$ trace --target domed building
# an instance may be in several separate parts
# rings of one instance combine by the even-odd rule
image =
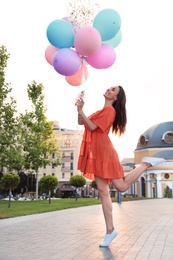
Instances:
[[[136,148],[134,152],[134,159],[123,159],[122,163],[124,167],[125,173],[127,173],[134,168],[138,166],[141,162],[143,157],[162,157],[167,161],[162,165],[149,168],[138,180],[131,188],[131,193],[140,197],[159,198],[164,197],[165,188],[168,187],[173,190],[173,121],[165,122],[152,126],[139,136],[138,142]]]

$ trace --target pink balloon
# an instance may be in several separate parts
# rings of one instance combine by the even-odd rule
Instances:
[[[95,28],[88,26],[80,29],[76,32],[74,40],[74,46],[76,50],[80,55],[85,56],[89,56],[95,53],[99,48],[101,44],[101,38],[100,34]]]
[[[88,76],[88,69],[85,63],[83,63],[81,67],[77,73],[71,76],[66,76],[65,78],[68,83],[73,86],[77,86],[81,85],[87,80]]]
[[[116,59],[116,54],[114,48],[110,46],[105,44],[101,44],[101,45],[98,51],[94,54],[88,57],[85,57],[86,62],[93,67],[97,69],[105,69],[111,67],[114,63]]]
[[[54,47],[54,46],[50,44],[46,49],[45,52],[45,57],[47,61],[50,65],[53,65],[53,57],[55,54],[59,49],[60,48]]]

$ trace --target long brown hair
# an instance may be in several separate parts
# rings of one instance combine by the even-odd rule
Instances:
[[[120,136],[122,133],[123,135],[126,129],[127,120],[126,109],[126,95],[124,90],[120,85],[119,87],[119,92],[117,96],[117,100],[114,102],[112,106],[113,106],[116,112],[116,114],[112,127],[112,133],[114,133]]]

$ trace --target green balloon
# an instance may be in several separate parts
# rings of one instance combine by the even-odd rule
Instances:
[[[114,48],[116,48],[120,43],[122,39],[122,33],[120,29],[117,34],[111,39],[107,41],[102,42],[103,44],[107,44]]]

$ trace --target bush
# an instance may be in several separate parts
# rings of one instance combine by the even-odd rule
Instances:
[[[172,189],[168,187],[170,186],[165,186],[167,187],[164,189],[164,197],[168,198],[172,198]]]

